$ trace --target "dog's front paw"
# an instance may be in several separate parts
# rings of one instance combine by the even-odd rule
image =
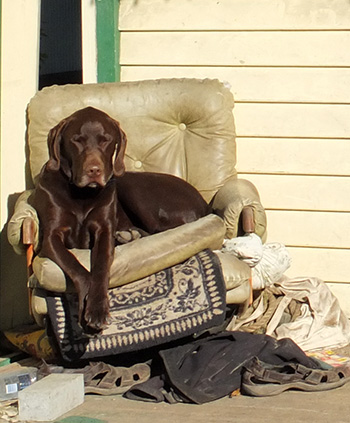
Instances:
[[[105,329],[108,324],[109,316],[109,306],[108,297],[98,301],[88,301],[92,297],[88,296],[87,298],[84,316],[85,324],[89,331],[97,332],[101,332],[104,328]]]
[[[117,231],[115,235],[115,240],[116,238],[117,243],[121,244],[125,244],[133,241],[142,237],[142,233],[139,230],[135,229],[131,229],[129,230],[121,231]]]

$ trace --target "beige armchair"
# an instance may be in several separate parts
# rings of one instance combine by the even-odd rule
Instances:
[[[242,210],[252,214],[254,231],[264,240],[266,233],[266,217],[256,189],[250,182],[237,178],[235,167],[236,161],[235,129],[232,111],[234,103],[230,90],[217,80],[177,79],[149,81],[59,86],[48,87],[37,93],[29,103],[27,140],[29,149],[29,162],[33,181],[35,186],[41,168],[48,158],[47,143],[47,134],[59,121],[79,109],[88,106],[101,109],[120,122],[128,141],[125,159],[126,169],[130,171],[148,171],[170,173],[183,178],[197,188],[205,199],[212,204],[215,213],[190,224],[163,233],[140,239],[115,248],[115,258],[111,271],[110,288],[129,283],[181,262],[207,247],[217,251],[221,248],[224,238],[236,237],[242,230]],[[34,256],[40,240],[40,228],[36,213],[26,202],[31,191],[25,191],[18,200],[15,212],[8,225],[8,238],[17,253],[27,252],[32,274],[29,279],[29,286],[32,292],[31,309],[37,323],[42,324],[46,311],[45,291],[64,292],[72,288],[59,267],[48,259]],[[230,255],[217,252],[226,284],[228,304],[245,304],[251,295],[249,266]],[[78,259],[88,268],[90,259],[88,250],[72,250]]]

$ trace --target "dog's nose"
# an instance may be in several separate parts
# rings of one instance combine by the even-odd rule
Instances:
[[[90,177],[94,177],[99,176],[101,175],[101,171],[100,167],[96,165],[91,165],[87,170],[87,175]]]

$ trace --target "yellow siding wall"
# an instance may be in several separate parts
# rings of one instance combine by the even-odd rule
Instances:
[[[40,1],[13,0],[9,1],[4,0],[1,4],[1,25],[0,48],[1,56],[0,79],[0,114],[1,120],[0,129],[1,149],[0,162],[1,176],[0,180],[1,186],[1,230],[8,219],[7,211],[8,197],[17,192],[22,192],[25,188],[25,176],[24,172],[25,158],[25,142],[26,120],[25,111],[29,100],[37,90],[38,83],[39,51]]]
[[[1,44],[0,89],[0,153],[1,214],[0,289],[0,331],[31,322],[28,311],[28,303],[26,281],[26,264],[25,257],[16,255],[7,240],[6,222],[12,210],[14,194],[25,190],[25,153],[26,109],[28,102],[37,90],[38,80],[39,53],[40,9],[40,0],[1,0],[1,33],[0,40]]]
[[[121,60],[121,77],[122,81],[168,77],[181,77],[216,78],[230,83],[236,102],[234,113],[236,119],[238,172],[257,186],[268,215],[268,241],[280,241],[289,247],[293,260],[288,276],[316,276],[326,281],[339,299],[344,310],[350,315],[350,77],[350,9],[348,0],[142,0],[120,0]]]

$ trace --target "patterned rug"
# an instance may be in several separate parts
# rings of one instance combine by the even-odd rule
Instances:
[[[111,321],[110,325],[100,334],[94,337],[89,337],[84,334],[78,322],[77,303],[77,298],[75,294],[55,295],[47,297],[49,315],[52,326],[62,357],[70,361],[135,351],[157,345],[196,333],[223,323],[225,316],[225,286],[220,265],[216,256],[209,250],[204,250],[183,263],[164,270],[139,281],[109,290]]]

